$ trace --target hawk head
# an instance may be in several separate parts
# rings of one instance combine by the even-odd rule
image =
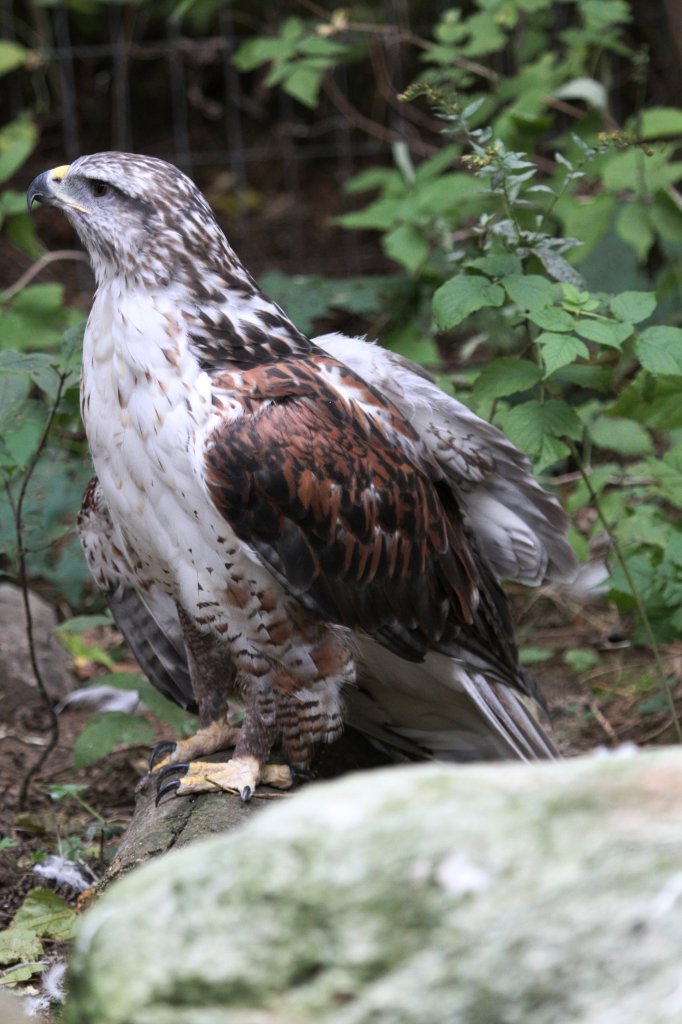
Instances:
[[[35,200],[61,209],[74,226],[89,254],[98,283],[119,275],[148,284],[166,284],[198,269],[221,270],[237,261],[207,202],[191,180],[175,166],[156,158],[119,152],[106,152],[78,158],[72,163],[42,173],[31,183],[27,195],[29,209]]]

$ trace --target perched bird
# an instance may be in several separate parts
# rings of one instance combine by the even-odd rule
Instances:
[[[346,720],[397,760],[436,757],[452,760],[551,757],[554,746],[526,704],[539,695],[520,665],[501,577],[532,585],[573,575],[575,564],[561,507],[531,478],[528,461],[499,431],[441,392],[422,370],[362,339],[330,335],[311,341],[265,296],[234,254],[206,201],[189,178],[167,162],[139,155],[111,152],[83,157],[36,177],[27,197],[57,207],[70,219],[88,252],[98,285],[83,341],[82,414],[97,476],[86,491],[78,528],[90,567],[143,670],[163,693],[199,714],[201,728],[191,739],[163,744],[154,753],[160,793],[228,789],[248,799],[261,781],[287,787],[292,769],[307,770],[317,745],[337,738]],[[244,704],[244,720],[238,730],[227,721],[227,700],[236,695]],[[234,744],[232,760],[216,764],[197,759]]]

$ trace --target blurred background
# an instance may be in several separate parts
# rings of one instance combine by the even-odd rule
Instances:
[[[534,88],[532,68],[546,76],[545,89],[559,85],[567,70],[540,62],[544,47],[585,49],[583,40],[570,38],[591,15],[589,3],[508,2],[376,0],[348,11],[306,0],[148,0],[117,4],[86,0],[3,1],[0,63],[4,128],[0,141],[6,186],[21,192],[35,173],[85,153],[111,149],[131,150],[170,159],[192,175],[209,197],[237,251],[256,274],[275,267],[298,273],[354,275],[388,268],[375,236],[340,229],[333,218],[355,205],[342,187],[363,167],[394,162],[393,147],[401,141],[417,163],[440,146],[442,127],[426,106],[401,103],[397,96],[424,70],[426,48],[447,11],[458,13],[460,24],[475,16],[474,35],[461,41],[460,72],[470,72],[457,83],[465,94],[493,91],[498,78],[514,79],[526,69],[527,88]],[[682,7],[677,0],[592,1],[595,28],[615,35],[599,56],[593,51],[584,69],[606,73],[610,116],[621,125],[643,104],[673,105],[682,92]],[[26,261],[17,225],[2,237],[0,276],[6,284]],[[573,96],[547,129],[555,136],[584,114],[590,96]],[[43,242],[60,245],[70,240],[68,229],[51,218],[40,223]],[[647,61],[644,81],[633,72],[633,54]],[[622,17],[599,21],[598,7]]]

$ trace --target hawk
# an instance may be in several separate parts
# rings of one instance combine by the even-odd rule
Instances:
[[[519,664],[508,603],[499,581],[502,577],[531,585],[573,575],[575,563],[561,506],[531,478],[528,461],[498,430],[440,391],[421,369],[366,341],[332,334],[310,341],[259,288],[232,250],[204,197],[182,171],[156,158],[106,151],[42,173],[31,184],[27,197],[63,210],[89,252],[97,287],[84,338],[81,396],[82,414],[96,474],[86,493],[78,527],[89,564],[142,668],[161,691],[200,716],[196,736],[157,747],[158,793],[232,790],[248,800],[259,783],[290,786],[292,770],[307,771],[317,745],[331,742],[348,722],[397,760],[553,757],[553,745],[527,704],[540,699],[534,684]],[[243,723],[237,730],[226,717],[227,700],[236,696],[244,703]],[[230,762],[214,764],[200,758],[229,745],[235,748]]]

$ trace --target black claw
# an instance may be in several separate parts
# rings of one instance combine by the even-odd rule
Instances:
[[[252,788],[247,785],[240,791],[240,795],[242,802],[246,803],[250,801],[252,794]]]
[[[163,741],[156,745],[150,753],[149,762],[149,772],[153,771],[156,764],[163,755],[171,753],[177,748],[177,741]]]
[[[154,806],[158,806],[160,800],[164,794],[173,790],[177,790],[181,784],[181,778],[185,775],[189,768],[189,763],[180,763],[166,766],[159,771],[156,777],[156,781],[157,793]],[[171,776],[179,776],[175,778],[171,778]]]
[[[181,777],[186,774],[190,766],[189,761],[165,766],[156,774],[157,785],[157,789],[163,784],[166,779],[173,775]]]
[[[158,788],[155,800],[155,806],[158,807],[163,796],[169,792],[175,791],[181,786],[181,779],[169,780],[165,785]]]

